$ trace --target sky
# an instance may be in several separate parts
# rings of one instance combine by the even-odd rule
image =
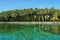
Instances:
[[[0,0],[0,12],[3,11],[11,10],[18,9],[31,8],[49,8],[54,7],[58,9],[60,9],[60,0]]]

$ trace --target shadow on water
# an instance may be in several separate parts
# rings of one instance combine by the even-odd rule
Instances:
[[[11,32],[21,29],[29,28],[33,28],[39,26],[38,24],[33,25],[31,24],[12,24],[2,23],[4,24],[0,24],[0,32]]]
[[[24,29],[24,27],[22,25],[18,24],[0,24],[0,32],[10,32],[20,29]]]

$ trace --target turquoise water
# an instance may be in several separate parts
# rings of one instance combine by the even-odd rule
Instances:
[[[0,40],[60,40],[60,35],[58,35],[46,32],[41,31],[38,27],[31,28],[27,27],[28,28],[24,28],[20,29],[22,28],[16,30],[12,32],[8,32],[4,33],[5,32],[0,32]],[[24,25],[23,24],[23,26],[24,26]]]

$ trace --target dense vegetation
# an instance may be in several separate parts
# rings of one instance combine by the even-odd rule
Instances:
[[[60,10],[58,9],[56,9],[53,7],[49,9],[47,8],[42,9],[44,8],[36,8],[32,9],[34,8],[24,9],[19,10],[15,9],[17,10],[4,11],[0,13],[0,21],[2,22],[6,22],[19,21],[23,22],[23,21],[27,22],[26,21],[30,22],[28,21],[39,21],[37,22],[42,21],[60,21]]]

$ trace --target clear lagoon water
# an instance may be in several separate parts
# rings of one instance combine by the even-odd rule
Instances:
[[[0,32],[0,40],[60,40],[60,35],[54,34],[49,32],[45,32],[40,29],[38,29],[40,28],[35,26],[34,28],[26,27],[23,25],[21,26],[25,28],[20,28],[14,31],[10,32]],[[33,27],[32,25],[31,27]],[[29,26],[30,26],[30,25],[29,24]]]

